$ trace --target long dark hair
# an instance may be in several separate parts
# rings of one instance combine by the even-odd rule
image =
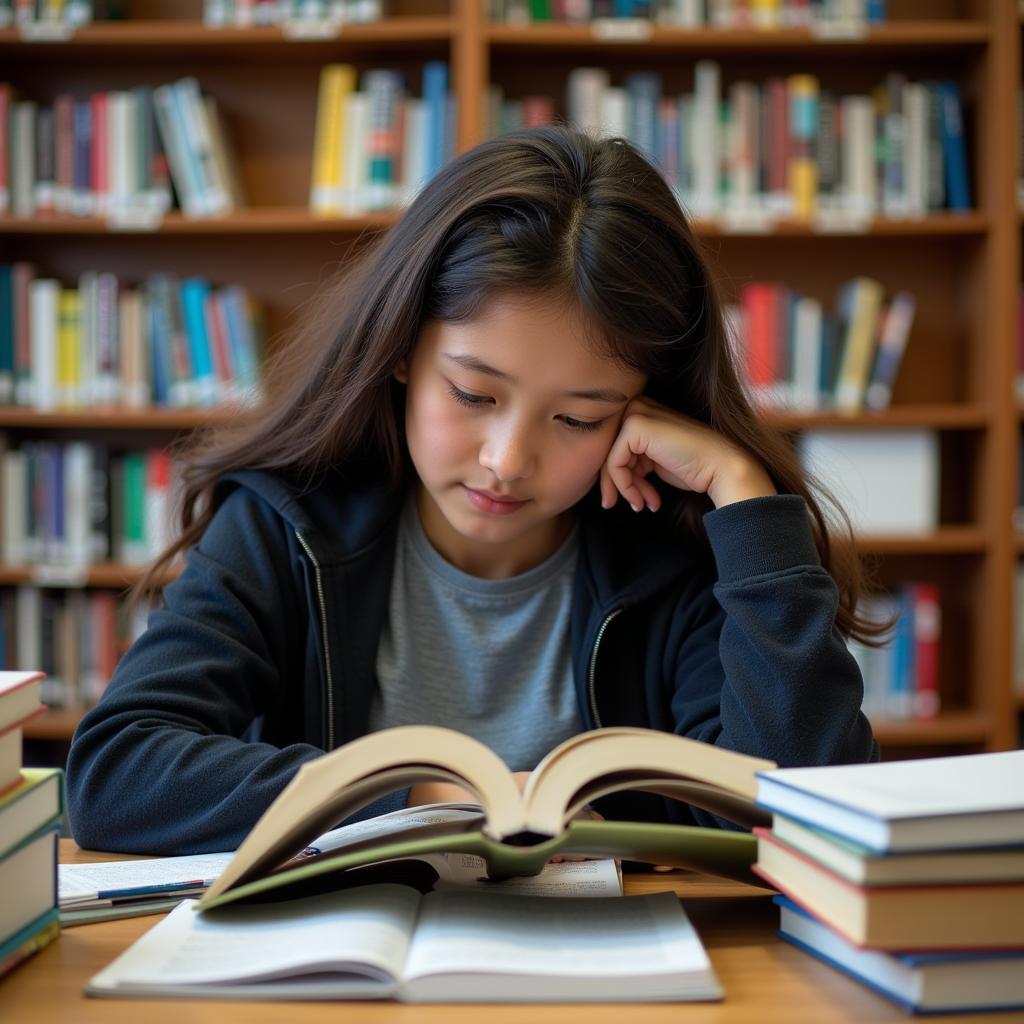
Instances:
[[[429,182],[397,222],[342,274],[292,340],[269,362],[265,400],[255,412],[200,436],[185,453],[179,535],[139,584],[137,593],[152,592],[163,569],[200,538],[216,509],[216,485],[224,474],[242,468],[274,469],[312,480],[324,469],[373,463],[398,478],[405,459],[395,368],[411,354],[423,322],[471,320],[498,293],[542,293],[575,301],[612,357],[648,375],[648,396],[712,427],[763,463],[780,492],[801,495],[807,503],[821,560],[839,585],[837,624],[843,634],[867,639],[879,632],[855,613],[863,576],[848,523],[838,509],[826,519],[823,502],[804,474],[788,440],[759,421],[741,388],[726,333],[720,299],[699,244],[680,206],[658,171],[630,144],[620,139],[600,139],[560,125],[507,133],[460,155]],[[711,507],[707,496],[674,491],[669,503],[682,528],[698,543],[707,544],[700,516]]]

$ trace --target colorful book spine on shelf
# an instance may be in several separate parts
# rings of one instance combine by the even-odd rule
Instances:
[[[861,670],[865,691],[863,709],[868,718],[889,720],[926,719],[935,717],[940,711],[941,598],[938,586],[930,581],[914,581],[904,585],[893,594],[876,594],[863,598],[859,611],[871,621],[891,626],[880,647],[871,646],[852,640],[849,647]]]
[[[736,327],[735,348],[741,373],[755,406],[766,409],[789,409],[805,412],[831,408],[850,415],[864,410],[883,411],[889,407],[908,343],[916,308],[913,295],[900,290],[887,302],[880,282],[863,276],[843,284],[832,309],[825,308],[820,300],[773,282],[752,282],[743,286],[730,316]]]
[[[796,218],[828,231],[839,225],[850,231],[871,217],[919,217],[940,209],[968,210],[970,202],[960,91],[954,82],[910,81],[905,75],[893,72],[866,93],[838,95],[807,73],[767,77],[763,82],[736,81],[723,91],[720,66],[710,59],[695,62],[692,93],[668,95],[658,72],[626,73],[620,86],[598,69],[576,68],[568,74],[565,106],[573,123],[592,131],[626,137],[654,160],[686,209],[699,218],[722,218],[730,229],[766,230],[778,219]],[[548,95],[505,96],[496,84],[489,89],[487,122],[493,134],[529,122],[524,112],[547,109],[552,121],[555,109]],[[669,149],[665,139],[679,140]]]
[[[125,405],[139,409],[151,404],[183,407],[223,402],[250,403],[258,398],[262,332],[260,308],[239,285],[216,287],[196,277],[183,282],[155,273],[138,287],[129,286],[112,273],[88,270],[80,274],[76,287],[63,287],[56,281],[38,277],[31,264],[0,264],[0,296],[9,295],[9,301],[0,302],[0,392],[6,401],[44,411],[79,409]]]
[[[488,17],[492,21],[514,24],[557,22],[561,23],[612,22],[652,22],[665,26],[693,29],[697,28],[777,30],[787,28],[815,28],[836,30],[836,34],[856,37],[864,27],[884,23],[887,13],[885,0],[848,0],[842,3],[810,3],[805,0],[667,0],[655,3],[650,0],[488,0]]]
[[[432,60],[424,65],[421,98],[409,95],[402,72],[392,69],[369,69],[360,78],[352,65],[328,65],[322,69],[319,82],[310,189],[310,207],[314,213],[357,215],[368,211],[394,208],[410,201],[424,183],[454,155],[454,101],[449,91],[447,63]]]

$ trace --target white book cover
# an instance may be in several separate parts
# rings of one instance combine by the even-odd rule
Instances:
[[[602,135],[603,128],[601,117],[601,100],[603,92],[611,85],[610,74],[606,68],[594,67],[578,67],[569,72],[567,92],[569,120],[580,129],[596,136]]]
[[[919,536],[935,531],[939,522],[939,439],[934,431],[922,428],[902,428],[862,431],[840,428],[822,428],[803,431],[796,445],[804,469],[829,491],[849,516],[855,531],[861,534],[884,534],[906,536]]]
[[[408,97],[405,102],[405,113],[403,126],[401,200],[405,204],[410,204],[426,182],[426,113],[424,101],[416,97]]]
[[[844,134],[841,149],[841,169],[843,204],[847,212],[857,216],[873,216],[877,207],[877,183],[875,169],[875,117],[873,104],[869,96],[847,95],[842,98],[840,108]]]
[[[170,84],[155,87],[152,94],[155,117],[168,163],[172,181],[180,209],[187,216],[202,216],[203,208],[199,185],[189,155],[184,123],[177,112],[174,90]]]
[[[67,563],[78,566],[88,565],[91,560],[91,495],[93,464],[92,449],[89,443],[76,440],[65,445],[63,466],[64,478],[64,508],[65,552]]]
[[[54,410],[57,404],[57,325],[60,284],[55,279],[37,278],[31,282],[29,294],[29,314],[30,348],[33,406],[40,411]]]
[[[364,92],[356,91],[346,95],[344,99],[346,110],[344,121],[344,185],[341,208],[346,215],[358,215],[364,213],[367,207],[366,194],[368,183],[369,159],[367,140],[369,128],[369,96]]]
[[[819,389],[822,346],[822,306],[818,299],[802,295],[796,302],[794,316],[794,341],[791,374],[791,397],[794,408],[801,411],[813,411],[821,406]]]
[[[718,143],[721,94],[720,66],[713,61],[701,60],[695,65],[695,97],[693,122],[694,186],[692,201],[694,214],[699,217],[710,216],[717,212],[718,202],[719,167],[720,148]]]
[[[612,86],[604,90],[601,97],[600,117],[604,133],[610,136],[621,137],[627,137],[629,128],[628,123],[628,98],[625,88]]]
[[[1024,750],[826,767],[775,769],[758,773],[757,801],[767,809],[834,832],[874,850],[972,848],[985,846],[1020,845],[1024,830]]]

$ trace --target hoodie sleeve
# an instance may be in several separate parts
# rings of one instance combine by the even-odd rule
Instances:
[[[307,605],[294,560],[300,557],[293,534],[276,512],[252,493],[239,489],[228,496],[188,559],[180,577],[164,590],[164,606],[151,613],[147,630],[124,655],[101,701],[85,715],[73,738],[67,764],[67,801],[71,832],[81,847],[112,851],[171,855],[234,849],[303,763],[322,755],[322,750],[306,742],[279,746],[245,739],[247,732],[262,718],[271,733],[303,735],[305,652],[295,638],[305,638]],[[378,807],[365,809],[361,816],[401,806],[401,796]]]
[[[740,752],[771,759],[781,766],[821,765],[875,761],[880,754],[869,723],[862,713],[863,685],[860,672],[835,624],[839,595],[834,581],[820,563],[803,499],[791,495],[749,499],[708,513],[704,520],[717,565],[718,581],[691,610],[685,637],[679,642],[673,715],[676,732]],[[711,816],[696,810],[699,822],[721,824]]]

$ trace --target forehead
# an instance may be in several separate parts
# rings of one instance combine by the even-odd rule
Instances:
[[[434,322],[426,326],[420,341],[432,357],[444,360],[445,356],[469,355],[517,381],[555,390],[577,390],[583,387],[616,387],[628,393],[638,390],[644,381],[641,374],[613,360],[604,349],[599,331],[574,304],[547,298],[521,298],[503,295],[486,302],[477,317],[461,322]]]

